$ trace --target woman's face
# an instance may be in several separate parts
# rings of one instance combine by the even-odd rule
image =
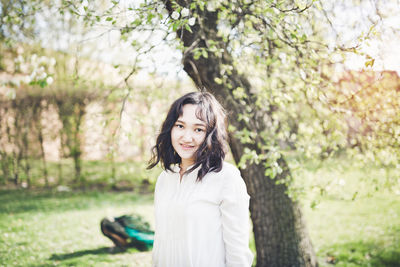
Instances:
[[[189,104],[185,104],[182,109],[182,115],[178,118],[173,127],[171,131],[171,139],[172,145],[177,154],[181,157],[181,168],[186,168],[191,165],[195,163],[195,154],[199,147],[203,142],[206,136],[206,123],[196,117],[196,113],[197,105]]]

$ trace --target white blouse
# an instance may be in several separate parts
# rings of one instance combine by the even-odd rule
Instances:
[[[201,182],[196,182],[197,174],[200,167],[188,174],[184,175],[180,182],[179,166],[174,166],[173,171],[163,171],[157,179],[155,191],[155,236],[153,250],[153,267],[229,267],[233,266],[251,267],[253,256],[249,248],[249,197],[243,180],[238,169],[225,161],[221,171],[208,173]]]

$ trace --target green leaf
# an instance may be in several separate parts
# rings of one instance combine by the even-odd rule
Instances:
[[[373,67],[375,59],[373,58],[365,62],[365,67],[370,67],[368,66]]]
[[[149,15],[148,13],[147,22],[148,23],[152,22],[150,21],[156,16],[154,14],[150,13]]]
[[[179,21],[176,21],[171,24],[173,32],[174,31],[175,32],[179,27],[180,26]]]
[[[141,25],[142,24],[142,20],[140,19],[135,19],[131,24],[135,26]]]
[[[42,88],[44,88],[47,84],[46,80],[40,80],[39,82],[38,80],[38,85]]]
[[[220,78],[216,77],[214,80],[218,85],[219,83],[219,85],[223,83],[223,80]]]
[[[204,11],[205,1],[200,1],[199,0],[198,5],[201,11]]]
[[[193,33],[189,25],[187,24],[185,24],[185,29],[191,33]]]
[[[208,54],[207,50],[203,49],[202,51],[202,55],[204,58],[208,58]]]
[[[194,52],[193,58],[196,60],[198,60],[202,54],[200,50],[198,49],[197,48]]]

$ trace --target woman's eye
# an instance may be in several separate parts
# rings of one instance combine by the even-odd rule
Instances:
[[[204,130],[200,128],[195,129],[196,132],[203,132]]]
[[[178,128],[183,128],[183,125],[179,124],[174,125]]]

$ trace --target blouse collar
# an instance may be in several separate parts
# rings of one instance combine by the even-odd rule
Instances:
[[[179,173],[181,168],[180,169],[179,163],[177,163],[173,165],[171,169],[174,171],[172,172]],[[200,169],[201,165],[201,163],[199,166],[189,173],[190,174],[196,173],[197,175],[197,171]],[[195,164],[191,164],[193,165],[188,166],[187,170],[191,169]]]

